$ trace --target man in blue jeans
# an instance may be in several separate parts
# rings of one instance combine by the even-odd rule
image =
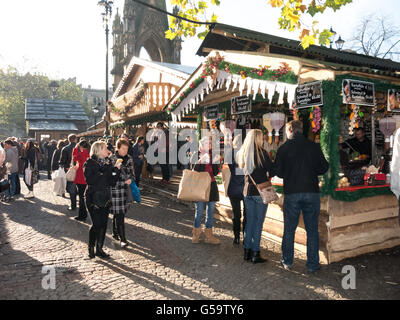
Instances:
[[[303,134],[303,125],[301,121],[291,121],[286,126],[287,142],[279,148],[276,158],[275,163],[277,175],[284,180],[284,233],[282,241],[282,264],[285,269],[290,269],[293,263],[294,255],[294,243],[295,233],[299,220],[300,212],[302,212],[307,235],[307,268],[310,274],[320,269],[319,260],[319,244],[318,221],[320,209],[319,181],[318,176],[326,173],[329,169],[329,165],[324,156],[319,145],[305,138]]]

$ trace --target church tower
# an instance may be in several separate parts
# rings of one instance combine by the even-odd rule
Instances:
[[[113,47],[112,49],[114,61],[112,71],[114,88],[117,87],[129,63],[133,56],[139,57],[141,47],[145,48],[153,61],[180,64],[181,58],[181,40],[177,38],[171,41],[165,38],[165,32],[169,27],[167,15],[129,0],[125,0],[122,20],[118,12],[114,18],[113,27]],[[166,4],[165,0],[143,0],[150,4],[166,11]]]

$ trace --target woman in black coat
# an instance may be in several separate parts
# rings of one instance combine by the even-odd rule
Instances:
[[[200,147],[200,158],[197,162],[193,161],[191,162],[195,164],[193,169],[198,172],[209,172],[212,181],[211,184],[209,202],[196,202],[195,204],[196,210],[194,223],[192,243],[199,243],[200,236],[202,232],[201,225],[205,207],[207,207],[206,223],[206,227],[204,231],[205,237],[205,243],[216,244],[220,244],[220,240],[215,237],[212,230],[214,210],[216,204],[219,200],[219,194],[217,184],[214,177],[219,174],[219,164],[212,164],[211,140],[209,143],[207,138],[202,138],[199,143]],[[194,159],[198,158],[199,154],[194,154]]]
[[[59,168],[59,162],[61,155],[61,151],[64,146],[66,146],[65,141],[66,140],[59,140],[55,151],[53,154],[51,161],[51,171],[57,171]]]
[[[84,173],[87,184],[87,188],[85,192],[86,206],[90,214],[92,221],[92,226],[89,232],[89,257],[94,259],[95,255],[103,258],[110,258],[102,249],[105,238],[109,213],[111,205],[111,192],[110,188],[115,185],[119,178],[120,163],[113,166],[111,162],[108,158],[108,151],[106,143],[102,141],[97,141],[92,145],[89,158],[84,165]],[[96,254],[93,252],[96,244]]]
[[[233,149],[231,152],[231,157],[228,159],[232,159],[229,165],[231,176],[228,188],[228,196],[230,200],[233,212],[233,226],[234,238],[233,245],[239,245],[240,239],[240,230],[244,233],[246,222],[246,216],[244,198],[243,194],[244,186],[244,174],[243,170],[238,167],[235,157],[235,151],[238,152],[241,145],[242,136],[236,136],[233,142]],[[241,228],[241,218],[242,216],[241,203],[243,203],[243,228]]]
[[[24,161],[24,181],[29,191],[29,193],[24,197],[29,198],[34,198],[33,187],[33,186],[37,181],[38,177],[39,157],[39,151],[32,140],[28,140],[25,145],[24,150],[24,154],[22,158]],[[25,174],[25,171],[29,166],[32,171],[31,180],[31,184],[27,184],[27,178]]]

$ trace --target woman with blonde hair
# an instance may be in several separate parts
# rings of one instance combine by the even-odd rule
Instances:
[[[107,144],[102,141],[97,141],[92,146],[90,152],[90,158],[84,163],[84,174],[87,185],[85,193],[86,205],[92,220],[92,226],[89,232],[89,256],[91,259],[97,256],[104,258],[109,258],[109,255],[105,253],[102,249],[104,243],[111,204],[111,192],[110,188],[115,185],[119,178],[121,163],[118,163],[113,166],[108,156]],[[96,244],[96,254],[93,251]]]
[[[263,147],[263,134],[261,130],[257,129],[253,129],[248,133],[242,146],[237,155],[238,166],[243,169],[245,175],[244,198],[246,210],[246,224],[244,234],[244,260],[259,263],[267,261],[260,256],[260,245],[262,229],[267,209],[267,205],[263,203],[262,199],[253,180],[257,185],[268,181],[270,177],[275,176],[275,170],[267,152]]]

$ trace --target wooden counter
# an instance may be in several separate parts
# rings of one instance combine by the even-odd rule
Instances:
[[[383,195],[365,198],[352,202],[337,201],[329,197],[321,197],[321,210],[319,218],[320,252],[321,263],[327,264],[363,254],[389,248],[400,245],[400,230],[398,212],[398,199],[393,195]],[[263,237],[280,245],[283,234],[283,213],[282,209],[283,198],[276,204],[269,204],[263,228]],[[232,214],[229,198],[225,197],[223,185],[219,185],[220,201],[217,206],[218,215],[220,219],[231,222]],[[303,219],[301,215],[295,237],[295,249],[306,254],[306,244],[307,238]]]

